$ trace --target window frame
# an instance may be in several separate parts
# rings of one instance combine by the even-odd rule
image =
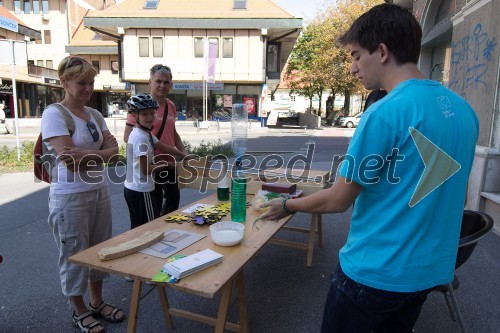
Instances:
[[[22,6],[23,7],[21,3],[21,0],[14,0],[13,5],[14,9],[14,13],[17,14],[21,14],[22,10]]]
[[[91,60],[91,65],[93,66],[97,73],[98,75],[100,72],[100,61],[98,60]]]
[[[111,74],[118,74],[119,72],[119,65],[118,60],[111,60],[110,62],[110,66]],[[117,69],[114,69],[115,65],[114,67],[115,63]]]
[[[49,0],[41,0],[42,2],[42,14],[49,14],[50,10],[50,5]]]
[[[232,37],[222,37],[222,58],[234,58],[234,38]],[[226,45],[225,41],[227,41],[229,40],[231,41],[230,46],[230,55],[226,55],[225,50],[226,52]]]
[[[193,45],[194,57],[197,58],[203,58],[204,54],[204,38],[206,37],[193,37]],[[200,46],[197,42],[201,42],[201,48]],[[200,47],[201,49],[201,56],[200,53]]]
[[[153,57],[159,58],[163,57],[163,37],[156,37],[152,36],[152,45]],[[158,40],[160,41],[159,48],[159,50],[156,49],[155,45],[155,41],[159,41]]]
[[[43,44],[45,44],[50,45],[51,43],[51,31],[49,30],[43,30]],[[48,43],[47,41],[48,39]]]
[[[149,37],[138,37],[138,49],[139,57],[144,58],[149,57]],[[142,46],[147,48],[145,50],[141,48],[141,44]],[[145,45],[144,43],[145,40]],[[141,42],[142,40],[142,44]]]
[[[23,9],[22,9],[24,14],[30,14],[31,12],[31,0],[24,0],[23,3]]]
[[[32,4],[33,14],[39,14],[40,12],[41,7],[40,6],[40,0],[32,0]],[[36,7],[35,9],[35,5],[36,3]]]
[[[280,71],[280,44],[278,43],[268,43],[266,49],[266,72],[271,73],[279,73]],[[269,46],[275,46],[276,48],[276,57],[273,65],[277,66],[276,67],[276,70],[270,70],[269,61],[270,50]]]

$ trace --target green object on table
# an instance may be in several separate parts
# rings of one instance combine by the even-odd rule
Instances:
[[[162,268],[158,273],[155,274],[151,280],[153,282],[170,282],[173,278],[171,275],[165,272],[164,272]],[[167,259],[167,263],[170,262],[186,257],[185,255],[181,254],[177,254],[172,256]]]
[[[246,178],[242,177],[240,178],[236,177],[232,179],[231,188],[231,220],[235,222],[245,222],[246,218]]]

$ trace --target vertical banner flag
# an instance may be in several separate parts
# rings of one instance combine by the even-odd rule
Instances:
[[[208,65],[207,82],[212,84],[215,83],[215,72],[216,60],[218,44],[211,41],[209,41],[208,44]]]

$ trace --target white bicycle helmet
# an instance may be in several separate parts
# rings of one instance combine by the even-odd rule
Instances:
[[[157,109],[160,105],[154,100],[150,94],[145,93],[141,93],[134,96],[130,97],[128,101],[127,102],[128,108],[128,112],[137,112],[141,110],[148,109]]]

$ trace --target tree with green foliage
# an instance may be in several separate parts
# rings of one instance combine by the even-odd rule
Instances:
[[[356,1],[344,0],[337,0],[336,2],[328,5],[316,14],[315,18],[306,26],[298,40],[291,54],[285,74],[291,89],[290,93],[296,93],[310,99],[310,104],[312,108],[312,100],[315,95],[319,95],[321,111],[321,100],[323,91],[330,89],[334,99],[337,93],[344,94],[344,113],[348,114],[350,107],[350,95],[360,93],[366,94],[365,90],[356,77],[350,73],[351,59],[349,48],[338,45],[337,38],[347,30],[355,19],[370,8],[384,1],[381,0],[360,0]]]

